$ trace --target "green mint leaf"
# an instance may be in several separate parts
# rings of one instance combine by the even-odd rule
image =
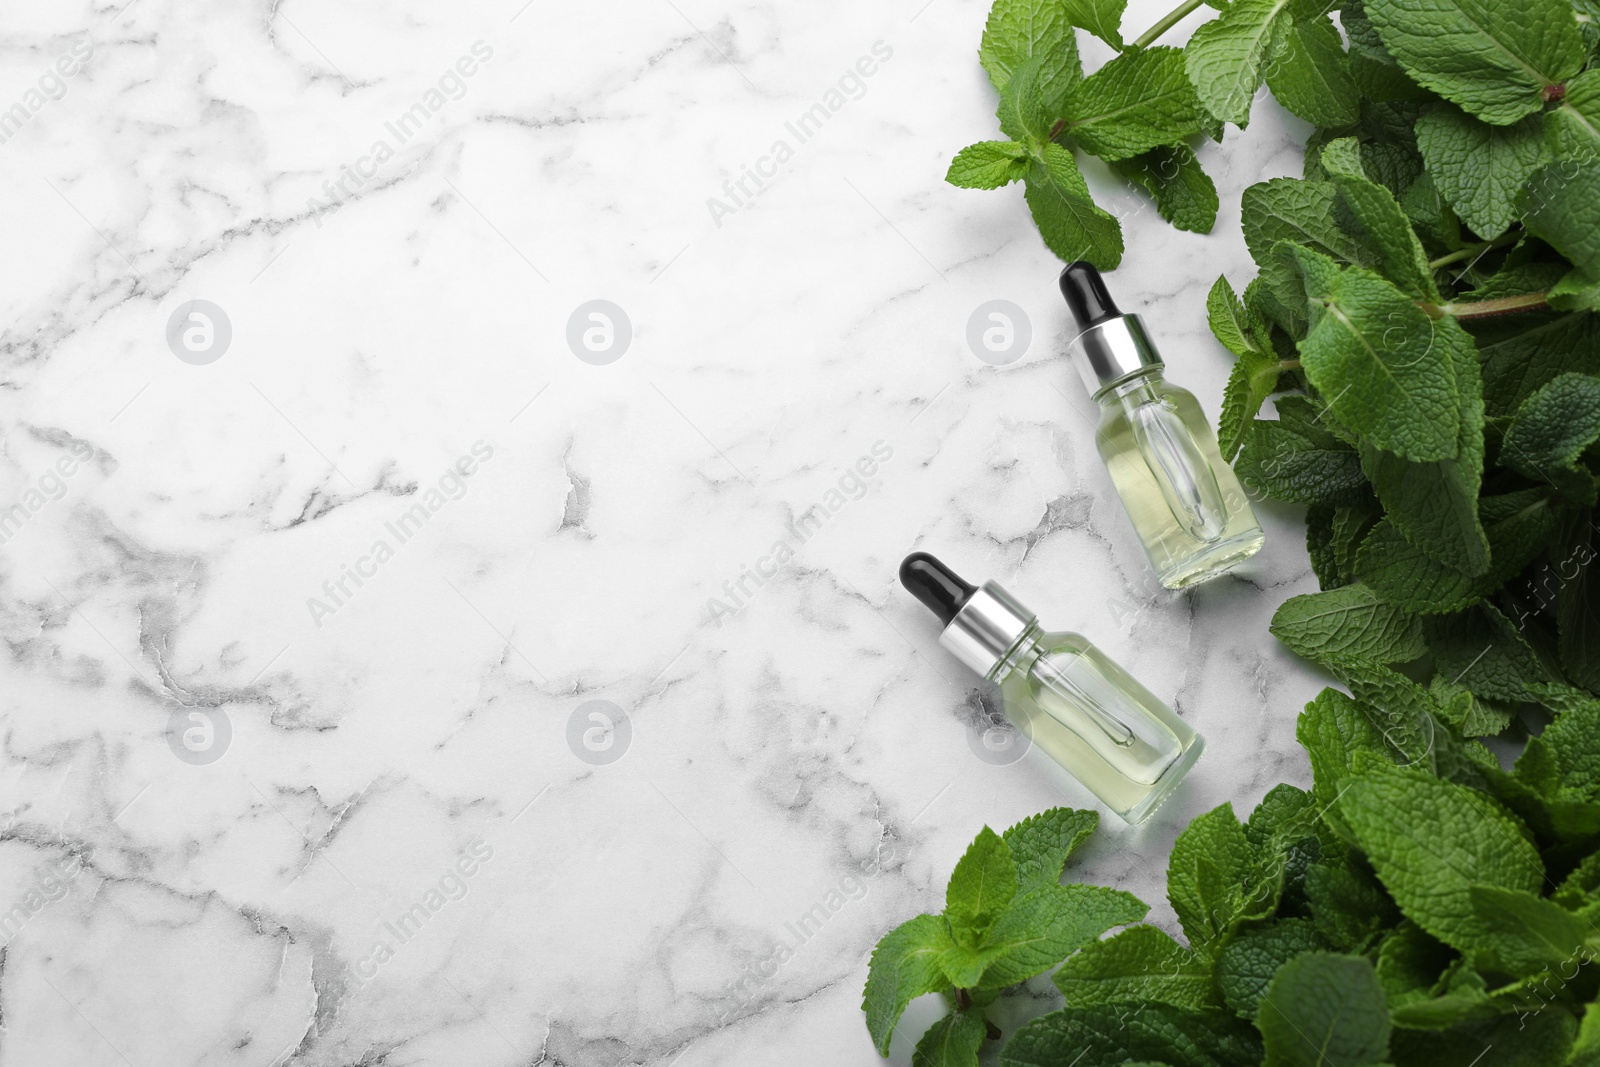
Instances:
[[[1348,58],[1352,76],[1362,94],[1375,102],[1436,100],[1433,93],[1414,82],[1387,51],[1377,31],[1358,0],[1349,0],[1340,13],[1340,22],[1348,38]]]
[[[1379,517],[1378,509],[1371,502],[1334,508],[1330,548],[1338,573],[1344,580],[1337,584],[1349,584],[1356,581],[1356,559],[1361,544]]]
[[[1320,809],[1310,793],[1288,784],[1281,784],[1269,790],[1251,814],[1245,826],[1245,835],[1257,855],[1258,882],[1270,888],[1266,896],[1276,893],[1276,903],[1296,909],[1304,895],[1306,875],[1323,852],[1335,846],[1320,818]]]
[[[1131,1061],[1198,1067],[1237,1067],[1241,1064],[1255,1064],[1261,1061],[1260,1039],[1246,1023],[1216,1012],[1200,1012],[1153,1002],[1134,1012],[1115,1004],[1081,1008],[1070,1007],[1035,1019],[1017,1031],[1001,1052],[1000,1067],[1048,1067],[1071,1064],[1077,1067],[1129,1067]]]
[[[1121,160],[1179,140],[1200,130],[1206,115],[1185,73],[1183,53],[1176,48],[1154,47],[1117,56],[1074,87],[1066,103],[1066,130],[1085,151],[1106,160]]]
[[[1580,20],[1579,28],[1587,50],[1591,55],[1600,50],[1600,25],[1596,25],[1600,17],[1600,0],[1572,0],[1572,5]]]
[[[1388,747],[1412,765],[1427,766],[1441,778],[1448,778],[1457,768],[1451,765],[1456,747],[1438,720],[1439,706],[1427,689],[1389,667],[1358,660],[1340,660],[1329,665],[1335,675],[1348,686],[1358,701],[1358,706],[1381,732]],[[1366,766],[1357,756],[1353,761],[1358,772]],[[1481,776],[1465,776],[1471,782],[1481,784]]]
[[[948,183],[964,188],[991,189],[1000,187],[1025,177],[1031,165],[1025,146],[1013,141],[984,141],[963,148],[953,159],[945,177]]]
[[[1487,533],[1492,558],[1490,567],[1481,580],[1484,595],[1508,582],[1546,549],[1557,529],[1559,517],[1551,502],[1547,487],[1484,497],[1480,503],[1480,519]]]
[[[1302,179],[1314,182],[1327,182],[1328,176],[1321,159],[1323,148],[1332,140],[1336,139],[1337,131],[1329,129],[1316,129],[1307,138],[1301,159]]]
[[[1588,932],[1588,924],[1559,905],[1529,892],[1488,885],[1473,885],[1469,891],[1471,903],[1478,917],[1494,932],[1478,955],[1483,967],[1519,977],[1531,975],[1546,969],[1575,964]]]
[[[1367,177],[1357,141],[1354,137],[1334,139],[1322,151],[1323,166],[1370,243],[1377,249],[1376,266],[1380,272],[1414,299],[1438,300],[1438,292],[1433,280],[1426,253],[1411,227],[1403,208],[1387,188]]]
[[[1321,415],[1308,397],[1294,395],[1281,397],[1277,404],[1278,420],[1256,420],[1249,424],[1236,469],[1244,486],[1278,499],[1307,504],[1332,506],[1352,504],[1368,499],[1371,493],[1357,452],[1327,429]]]
[[[1459,730],[1465,737],[1480,738],[1502,734],[1517,717],[1515,705],[1470,693],[1472,699],[1470,708],[1459,724]]]
[[[1286,1067],[1368,1067],[1388,1058],[1390,1025],[1386,998],[1371,963],[1364,958],[1326,953],[1306,953],[1285,964],[1272,979],[1263,996],[1257,1020],[1269,1062]]]
[[[1414,126],[1424,107],[1418,103],[1396,102],[1370,102],[1364,107],[1362,120],[1356,128],[1357,135],[1365,139],[1361,147],[1360,156],[1363,168],[1369,177],[1388,188],[1392,194],[1399,196],[1424,173],[1424,165],[1415,143]],[[1324,131],[1330,140],[1345,131]]]
[[[1491,780],[1507,779],[1494,756],[1482,744],[1462,738],[1446,724],[1462,717],[1459,709],[1441,702],[1446,698],[1389,667],[1352,660],[1334,664],[1334,673],[1350,688],[1391,749],[1412,766],[1427,767],[1436,778],[1482,791],[1489,788]],[[1357,772],[1366,771],[1373,760],[1369,755],[1356,758]]]
[[[1545,114],[1544,124],[1550,150],[1560,158],[1589,158],[1600,152],[1600,68],[1585,70],[1567,83],[1566,92],[1558,107]]]
[[[1302,245],[1341,261],[1368,263],[1371,256],[1363,244],[1340,228],[1335,219],[1339,191],[1331,183],[1283,178],[1248,187],[1242,197],[1242,222],[1245,241],[1261,273],[1246,291],[1245,303],[1276,323],[1292,337],[1304,336],[1307,320],[1306,297],[1300,267],[1289,250],[1294,245]]]
[[[1459,219],[1440,193],[1432,177],[1424,172],[1402,193],[1400,203],[1415,232],[1434,246],[1442,246],[1454,249],[1460,248],[1465,241]]]
[[[1316,864],[1307,871],[1305,890],[1314,926],[1329,947],[1341,951],[1363,951],[1372,935],[1393,925],[1399,917],[1394,903],[1368,872],[1349,863],[1336,861]]]
[[[1219,276],[1209,292],[1207,299],[1208,323],[1217,339],[1239,359],[1253,358],[1258,360],[1270,357],[1277,363],[1271,346],[1268,326],[1239,300],[1225,275]]]
[[[1338,826],[1341,822],[1337,807],[1333,806],[1352,777],[1354,760],[1360,752],[1388,758],[1388,748],[1382,734],[1353,698],[1335,689],[1326,688],[1307,705],[1297,721],[1296,737],[1307,753],[1313,772],[1313,795],[1324,811],[1324,818]]]
[[[1359,580],[1378,591],[1389,601],[1417,614],[1438,614],[1461,610],[1478,599],[1481,582],[1434,560],[1413,542],[1405,537],[1391,520],[1386,518],[1377,524],[1362,544],[1357,557],[1356,573]]]
[[[1005,840],[985,825],[956,866],[947,885],[945,916],[957,941],[967,945],[973,943],[999,919],[1016,896],[1018,884],[1017,870]]]
[[[1539,735],[1531,739],[1516,764],[1513,777],[1550,799],[1589,802],[1600,798],[1600,703],[1592,702],[1568,709]]]
[[[1437,673],[1467,687],[1476,696],[1516,703],[1546,703],[1557,711],[1587,701],[1587,695],[1566,685],[1556,676],[1527,641],[1523,629],[1486,600],[1464,613],[1428,620],[1424,630]]]
[[[1070,1007],[1084,1007],[1106,1004],[1139,1004],[1154,1002],[1201,1010],[1218,1006],[1209,959],[1182,946],[1156,926],[1135,925],[1105,940],[1091,942],[1067,959],[1052,977]]]
[[[1485,121],[1502,126],[1542,109],[1545,90],[1576,74],[1584,66],[1584,49],[1571,6],[1563,0],[1519,0],[1514,5],[1492,0],[1366,0],[1365,9],[1388,50],[1413,79]]]
[[[1472,339],[1453,319],[1430,320],[1434,347],[1427,353],[1451,364],[1459,403],[1459,429],[1454,457],[1436,462],[1414,462],[1388,452],[1375,439],[1362,449],[1362,465],[1387,513],[1388,520],[1430,559],[1467,574],[1482,574],[1488,566],[1488,543],[1478,517],[1478,496],[1483,474],[1484,448],[1484,411],[1479,366]]]
[[[1402,549],[1395,539],[1405,542],[1402,554],[1406,559],[1415,556],[1433,562],[1446,572],[1440,581],[1451,576],[1469,577],[1487,572],[1491,544],[1480,519],[1477,495],[1481,477],[1481,451],[1474,451],[1450,461],[1428,464],[1411,463],[1370,449],[1363,452],[1363,463],[1378,496],[1388,510],[1381,536],[1376,529],[1363,548],[1368,563],[1358,563],[1357,575],[1366,574],[1365,565],[1377,565]],[[1426,583],[1412,587],[1416,591],[1404,600],[1391,596],[1398,603],[1429,598]],[[1368,583],[1387,595],[1395,588],[1391,582],[1375,580]],[[1474,586],[1470,583],[1451,582],[1464,591]]]
[[[1117,220],[1094,204],[1071,153],[1054,142],[1044,145],[1042,163],[1036,163],[1026,180],[1025,198],[1047,247],[1064,261],[1087,260],[1101,270],[1112,270],[1119,264],[1123,251],[1123,235]]]
[[[1362,434],[1381,450],[1414,461],[1446,460],[1457,455],[1461,422],[1453,350],[1464,347],[1471,358],[1471,339],[1450,319],[1432,320],[1392,283],[1365,268],[1338,268],[1331,260],[1305,248],[1292,250],[1304,273],[1311,318],[1310,331],[1299,347],[1305,373],[1341,422]]]
[[[1365,101],[1363,107],[1363,114],[1356,126],[1356,133],[1363,141],[1363,161],[1372,175],[1398,193],[1402,188],[1391,184],[1388,175],[1379,173],[1383,168],[1365,154],[1366,150],[1380,146],[1414,150],[1413,127],[1416,119],[1426,107],[1424,101]],[[1348,135],[1350,131],[1332,130],[1319,130],[1316,134],[1324,143]],[[1420,174],[1422,170],[1419,158],[1407,181]]]
[[[1100,886],[1084,885],[1045,885],[1020,898],[987,935],[979,951],[984,961],[980,979],[971,983],[983,989],[997,989],[1012,985],[1045,971],[1112,928],[1143,920],[1149,907],[1132,894]]]
[[[1436,671],[1427,688],[1428,695],[1438,710],[1438,720],[1459,731],[1463,726],[1470,712],[1475,699],[1473,694],[1466,687],[1444,677]]]
[[[1595,503],[1595,475],[1577,462],[1580,455],[1600,437],[1600,377],[1567,373],[1550,381],[1525,400],[1506,431],[1499,457],[1500,465],[1522,474],[1534,482],[1550,484],[1564,499],[1586,505]]]
[[[948,980],[957,988],[970,989],[978,985],[984,971],[993,960],[1003,953],[1003,947],[985,950],[975,945],[957,941],[945,949],[938,958],[939,967]]]
[[[1600,552],[1594,542],[1593,510],[1585,508],[1568,512],[1559,523],[1551,555],[1559,586],[1556,593],[1556,612],[1560,663],[1570,680],[1593,693],[1600,692],[1600,577],[1590,564]]]
[[[1329,947],[1308,919],[1288,918],[1273,924],[1244,931],[1221,952],[1216,962],[1216,982],[1227,1006],[1242,1017],[1255,1018],[1260,1000],[1275,973],[1285,964],[1303,953],[1325,950]]]
[[[1273,323],[1291,339],[1302,337],[1306,331],[1308,313],[1303,284],[1298,265],[1283,250],[1290,246],[1280,245],[1278,251],[1264,253],[1259,262],[1259,275],[1247,286],[1243,297],[1245,305],[1261,317]]]
[[[1462,1021],[1502,1012],[1508,1004],[1495,1005],[1488,994],[1487,982],[1468,959],[1457,956],[1444,967],[1428,992],[1433,999],[1407,1006],[1403,1014],[1407,1019],[1418,1022],[1425,1028],[1442,1028]],[[1403,1025],[1398,1014],[1392,1012],[1391,1016],[1397,1025]]]
[[[1303,841],[1316,837],[1318,816],[1317,806],[1311,794],[1287,783],[1281,783],[1269,790],[1253,811],[1245,824],[1246,838],[1258,854],[1272,855],[1286,853]]]
[[[1497,1004],[1489,997],[1484,979],[1465,960],[1458,957],[1431,988],[1420,997],[1396,1006],[1391,1002],[1391,1020],[1397,1028],[1409,1029],[1440,1030],[1500,1013],[1504,1006]]]
[[[1566,1062],[1566,1067],[1600,1067],[1600,1011],[1586,1010],[1579,1024],[1578,1033],[1570,1048]]]
[[[1544,881],[1544,868],[1523,824],[1492,799],[1478,791],[1438,779],[1424,771],[1394,767],[1372,767],[1350,782],[1337,807],[1383,883],[1408,917],[1439,940],[1470,955],[1494,933],[1471,908],[1470,889],[1476,883],[1535,893]]]
[[[1275,99],[1292,113],[1320,127],[1343,127],[1354,123],[1359,116],[1360,94],[1350,70],[1344,46],[1337,29],[1327,17],[1317,17],[1306,20],[1280,19],[1265,65],[1265,80]]]
[[[1600,314],[1519,314],[1473,324],[1481,361],[1486,414],[1497,416],[1513,414],[1527,396],[1557,375],[1568,372],[1600,373]]]
[[[1491,559],[1487,570],[1472,578],[1426,555],[1415,541],[1406,538],[1389,518],[1377,525],[1363,544],[1357,559],[1357,576],[1390,601],[1420,614],[1435,614],[1459,610],[1509,581],[1546,548],[1556,530],[1558,515],[1549,505],[1548,490],[1536,489],[1483,498],[1478,509]]]
[[[1569,849],[1592,838],[1600,829],[1600,803],[1565,796],[1545,797],[1528,791],[1513,778],[1497,784],[1507,805],[1515,807],[1516,811],[1536,833]]]
[[[1417,659],[1426,652],[1420,618],[1382,599],[1367,586],[1355,584],[1324,592],[1294,596],[1280,605],[1271,622],[1270,631],[1295,653],[1321,664],[1340,657],[1356,657],[1379,663],[1404,663]]]
[[[1600,889],[1600,852],[1591,852],[1561,883],[1550,898],[1560,906],[1575,911],[1595,902],[1596,891]]]
[[[1124,47],[1120,27],[1128,0],[1065,0],[1069,20],[1076,26],[1086,30],[1119,51]]]
[[[1548,290],[1547,301],[1552,308],[1564,311],[1600,311],[1600,281],[1590,277],[1580,269],[1575,268],[1566,274]]]
[[[1207,110],[1219,119],[1243,127],[1247,124],[1254,95],[1262,83],[1267,52],[1276,32],[1276,24],[1289,6],[1289,0],[1232,0],[1219,17],[1200,26],[1184,49],[1188,75]]]
[[[978,1067],[978,1053],[987,1035],[987,1024],[981,1011],[973,1010],[948,1014],[927,1031],[916,1045],[912,1059],[912,1067]]]
[[[1278,178],[1250,186],[1244,192],[1241,203],[1243,231],[1247,246],[1258,265],[1262,264],[1281,241],[1300,245],[1342,262],[1367,265],[1367,253],[1355,239],[1341,229],[1334,220],[1338,191],[1330,182]]]
[[[1418,147],[1435,186],[1461,218],[1480,238],[1499,238],[1513,221],[1517,197],[1528,178],[1548,160],[1540,119],[1533,115],[1511,125],[1497,126],[1488,124],[1448,104],[1436,105],[1418,120],[1416,131]]]
[[[1276,390],[1280,374],[1280,362],[1271,344],[1269,326],[1239,300],[1224,275],[1219,277],[1207,296],[1208,323],[1214,335],[1237,358],[1225,389],[1218,429],[1219,444],[1224,458],[1231,461],[1242,445],[1247,426],[1266,399]]]
[[[1014,70],[1001,92],[997,110],[997,119],[1002,132],[1013,141],[1024,143],[1037,151],[1039,146],[1048,141],[1054,113],[1047,107],[1041,84],[1044,62],[1044,56],[1036,56],[1026,60]]]
[[[1168,862],[1168,898],[1192,947],[1199,951],[1208,951],[1224,942],[1253,907],[1250,883],[1255,872],[1254,853],[1230,804],[1226,803],[1193,819],[1177,837]]]
[[[1328,434],[1312,438],[1281,418],[1275,421],[1255,420],[1248,425],[1243,448],[1237,459],[1237,472],[1242,483],[1248,488],[1280,500],[1316,506],[1331,506],[1359,501],[1369,496],[1368,482],[1361,468],[1359,454]]]
[[[1075,35],[1069,21],[1063,0],[996,0],[989,13],[979,51],[980,62],[997,90],[1004,91],[1016,70],[1035,57],[1040,59],[1036,82],[1045,110],[1058,112],[1072,85],[1082,77]]]
[[[1391,1040],[1392,1062],[1396,1064],[1464,1064],[1473,1067],[1545,1067],[1568,1064],[1567,1055],[1577,1027],[1571,1014],[1557,1007],[1544,1011],[1497,1014],[1492,1018],[1460,1023],[1447,1029],[1395,1030]]]
[[[1114,161],[1111,165],[1117,173],[1145,190],[1154,199],[1159,214],[1178,229],[1198,233],[1209,233],[1214,225],[1220,201],[1214,184],[1186,143],[1178,143],[1155,148],[1127,159]]]
[[[879,941],[872,955],[862,1005],[875,1046],[882,1055],[887,1055],[892,1032],[907,1005],[919,995],[949,990],[952,986],[939,965],[939,958],[953,943],[947,922],[942,916],[924,914],[901,924]]]
[[[1434,985],[1454,955],[1452,951],[1423,931],[1408,919],[1404,919],[1379,943],[1375,969],[1392,1008],[1428,998]]]
[[[1334,546],[1333,517],[1336,509],[1328,506],[1314,505],[1308,507],[1305,515],[1306,531],[1305,537],[1307,554],[1321,589],[1328,590],[1348,584],[1352,578],[1341,570]]]
[[[1041,885],[1058,884],[1068,858],[1091,837],[1098,824],[1098,814],[1092,811],[1057,807],[1025,819],[1006,830],[1003,837],[1016,868],[1019,894],[1024,894]]]
[[[1561,160],[1545,165],[1531,177],[1518,202],[1518,210],[1528,230],[1555,248],[1578,268],[1591,277],[1600,277],[1600,156],[1582,160]]]

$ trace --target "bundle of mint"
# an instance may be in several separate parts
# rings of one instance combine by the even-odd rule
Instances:
[[[1600,4],[1592,0],[1369,0],[1334,6],[1296,0],[1232,0],[1180,50],[1153,42],[1201,3],[1189,0],[1131,43],[1122,39],[1123,0],[997,0],[979,54],[1000,95],[1000,139],[962,149],[947,180],[984,189],[1019,181],[1043,239],[1060,258],[1114,268],[1124,250],[1119,222],[1093,203],[1071,148],[1100,158],[1148,192],[1162,216],[1180,228],[1209,232],[1219,200],[1190,143],[1245,122],[1263,81],[1279,104],[1312,124],[1302,179],[1272,179],[1244,192],[1242,228],[1259,273],[1241,291],[1219,278],[1208,301],[1212,330],[1237,359],[1224,399],[1219,439],[1248,487],[1306,507],[1307,547],[1322,590],[1282,604],[1272,633],[1340,680],[1301,712],[1297,733],[1313,765],[1314,790],[1276,787],[1242,824],[1227,804],[1195,819],[1176,841],[1167,888],[1188,945],[1139,920],[1146,906],[1126,893],[1058,883],[1062,864],[1093,826],[1088,814],[1059,809],[976,841],[953,875],[943,915],[917,917],[886,936],[874,955],[864,1008],[880,1050],[910,997],[943,991],[953,1010],[919,1042],[918,1064],[974,1064],[985,1036],[1005,1038],[1001,1064],[1324,1065],[1600,1065],[1600,980],[1587,965],[1600,947],[1600,589],[1593,570],[1600,389]],[[1000,1036],[983,1012],[1007,987],[1052,969],[1067,1007]],[[1101,37],[1120,54],[1085,78],[1077,55],[1077,28]],[[1480,738],[1523,741],[1526,723],[1550,720],[1506,772]],[[1277,418],[1255,417],[1272,395]]]

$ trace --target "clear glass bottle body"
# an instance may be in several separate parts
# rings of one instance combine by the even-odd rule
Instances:
[[[1218,575],[1255,554],[1265,538],[1233,469],[1222,459],[1215,435],[1193,394],[1164,380],[1157,365],[1101,389],[1094,397],[1102,410],[1096,444],[1158,578],[1167,589],[1181,589]]]
[[[1201,754],[1204,746],[1202,738],[1164,703],[1078,633],[1044,632],[1035,622],[989,676],[999,683],[1005,709],[1013,724],[1126,821],[1135,824],[1144,820],[1165,800]]]

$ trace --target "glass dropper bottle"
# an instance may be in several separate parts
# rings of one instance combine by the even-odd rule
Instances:
[[[1169,795],[1203,751],[1203,739],[1170,708],[1080,634],[1044,631],[1033,614],[991,580],[979,588],[966,582],[933,556],[919,551],[906,557],[899,570],[900,582],[945,624],[939,643],[970,669],[999,685],[1004,710],[1012,723],[1125,821],[1136,824],[1147,818]]]
[[[1164,364],[1138,315],[1120,313],[1096,267],[1082,261],[1068,265],[1060,275],[1060,289],[1081,331],[1069,347],[1084,384],[1101,410],[1095,444],[1162,586],[1176,590],[1216,577],[1257,553],[1265,538],[1236,475],[1222,457],[1214,433],[1193,394],[1164,380]]]

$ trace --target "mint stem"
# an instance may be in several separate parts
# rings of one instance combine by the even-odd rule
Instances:
[[[1452,302],[1441,305],[1423,304],[1423,310],[1436,318],[1441,314],[1447,314],[1459,319],[1481,319],[1548,307],[1547,292],[1535,292],[1473,302]]]
[[[1132,43],[1130,50],[1139,50],[1147,47],[1189,14],[1202,6],[1205,0],[1187,0],[1170,12]]]
[[[1515,243],[1521,235],[1508,233],[1491,240],[1472,244],[1431,261],[1427,264],[1431,271],[1467,259],[1471,259],[1489,250]]]

